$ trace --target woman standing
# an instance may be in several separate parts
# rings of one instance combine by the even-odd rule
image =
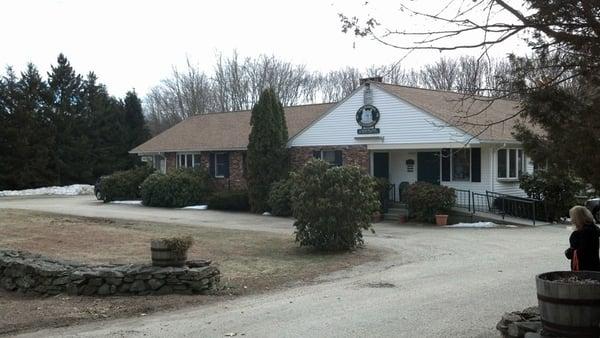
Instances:
[[[565,251],[566,257],[571,260],[571,267],[572,271],[600,271],[599,242],[600,230],[595,224],[592,214],[587,208],[580,206],[576,206],[570,209],[569,214],[572,222],[575,226],[575,230],[570,237],[570,248]]]

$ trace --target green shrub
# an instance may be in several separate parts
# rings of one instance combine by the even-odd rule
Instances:
[[[448,213],[455,204],[455,193],[453,189],[445,186],[437,185],[425,182],[417,182],[410,185],[406,190],[405,195],[411,216],[418,221],[427,222],[434,222],[436,213]]]
[[[166,174],[156,173],[149,176],[141,185],[141,190],[142,204],[147,206],[164,207],[181,207],[200,204],[206,204],[213,190],[213,183],[212,179],[207,172],[199,169],[179,169]]]
[[[270,190],[269,195],[268,203],[272,214],[276,216],[292,216],[291,199],[291,195],[292,181],[289,179],[284,179],[273,183]]]
[[[553,170],[545,171],[540,170],[533,175],[525,174],[520,178],[520,188],[527,193],[528,197],[544,201],[545,205],[547,221],[557,221],[562,217],[568,217],[570,208],[577,204],[576,196],[584,187],[583,183],[568,173],[555,173]],[[538,209],[539,214],[544,211]]]
[[[209,209],[221,210],[225,210],[246,211],[250,209],[247,191],[223,191],[213,194],[210,198],[208,204]]]
[[[303,246],[312,246],[318,249],[327,250],[351,250],[363,244],[362,229],[371,229],[371,216],[379,207],[378,197],[375,191],[375,183],[372,178],[362,173],[358,167],[352,166],[333,167],[328,163],[321,160],[310,160],[300,171],[291,174],[293,187],[291,195],[293,215],[295,216],[296,240]]]
[[[111,175],[102,177],[100,180],[100,189],[103,201],[106,202],[122,200],[135,200],[141,198],[140,190],[140,186],[145,179],[154,172],[153,168],[144,165],[130,170],[116,172]]]

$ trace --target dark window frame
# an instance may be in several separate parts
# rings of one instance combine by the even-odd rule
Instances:
[[[229,168],[226,168],[225,165],[229,165],[229,153],[225,152],[215,152],[214,154],[213,152],[214,160],[214,177],[217,178],[224,178],[228,177]],[[222,163],[219,163],[219,156],[223,156],[221,158]],[[223,170],[223,172],[220,172],[219,168]]]
[[[324,149],[326,150],[321,149],[323,150],[314,151],[313,153],[313,157],[328,162],[330,165],[335,166],[342,166],[343,164],[343,154],[342,150],[337,149]],[[328,161],[330,160],[325,159],[325,153],[328,153],[333,155],[333,161]]]

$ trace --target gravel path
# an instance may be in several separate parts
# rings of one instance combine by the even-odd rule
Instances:
[[[324,276],[317,283],[268,294],[247,297],[186,310],[54,330],[46,330],[24,335],[34,337],[69,336],[93,336],[130,337],[155,336],[222,337],[228,335],[251,337],[459,337],[498,337],[494,327],[503,312],[527,307],[536,303],[534,275],[542,272],[567,269],[568,265],[562,254],[570,232],[563,227],[554,226],[521,228],[467,229],[403,226],[383,223],[376,226],[377,234],[367,236],[365,244],[392,249],[384,261]],[[242,214],[228,214],[215,212],[150,209],[135,206],[103,205],[82,197],[74,198],[0,201],[0,208],[7,207],[71,213],[78,215],[163,221],[174,218],[172,223],[200,224],[242,229],[290,232],[291,220]]]

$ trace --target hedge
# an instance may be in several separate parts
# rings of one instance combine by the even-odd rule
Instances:
[[[141,185],[141,190],[142,204],[147,206],[164,207],[182,207],[201,204],[206,204],[214,189],[213,180],[206,171],[199,169],[178,169],[166,174],[156,173],[149,176]]]
[[[154,172],[154,169],[148,166],[141,166],[130,170],[116,172],[111,175],[102,177],[99,183],[101,198],[104,202],[123,200],[136,200],[141,197],[140,186],[144,180]]]
[[[292,216],[291,199],[291,195],[292,181],[289,179],[285,179],[276,182],[272,184],[269,194],[268,204],[270,208],[271,214],[278,216]]]
[[[209,198],[208,207],[209,209],[222,210],[247,211],[250,209],[247,191],[222,191],[214,194]]]

